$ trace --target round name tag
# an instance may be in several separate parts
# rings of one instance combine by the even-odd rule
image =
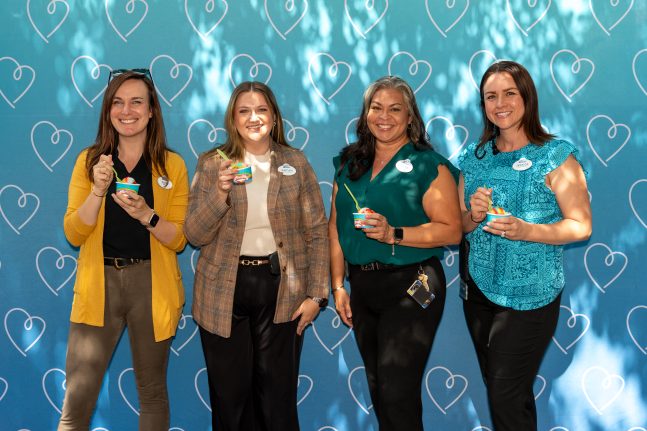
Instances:
[[[296,169],[290,165],[286,163],[280,166],[279,165],[278,171],[284,175],[287,176],[291,176],[295,174],[296,173]]]
[[[158,177],[157,183],[161,188],[166,189],[168,190],[172,188],[172,182],[165,176],[160,176],[162,177]]]
[[[409,159],[405,159],[403,160],[399,160],[396,164],[396,169],[401,172],[405,173],[409,173],[413,170],[413,166],[410,160]]]
[[[533,165],[532,161],[522,157],[518,160],[512,165],[512,168],[517,171],[524,171],[528,169]]]

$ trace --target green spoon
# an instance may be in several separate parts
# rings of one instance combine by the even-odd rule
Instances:
[[[356,206],[357,212],[360,212],[361,209],[358,203],[358,202],[350,190],[348,186],[345,183],[343,184],[349,194],[353,200]]]

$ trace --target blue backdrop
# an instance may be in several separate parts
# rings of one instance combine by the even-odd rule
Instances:
[[[192,176],[199,153],[224,140],[222,117],[231,91],[238,82],[251,79],[266,82],[276,91],[291,144],[304,150],[316,171],[328,207],[333,173],[331,158],[353,138],[363,90],[373,80],[388,73],[403,76],[415,88],[427,128],[437,149],[452,160],[466,143],[479,137],[480,125],[477,84],[484,69],[495,59],[512,59],[525,64],[537,82],[544,127],[579,146],[589,179],[595,231],[589,242],[568,247],[565,258],[567,280],[558,328],[535,384],[540,431],[646,431],[647,425],[647,301],[645,277],[647,222],[647,6],[644,0],[504,0],[482,1],[456,0],[309,0],[4,0],[0,5],[0,124],[2,153],[0,175],[0,430],[55,430],[65,390],[65,351],[77,251],[65,241],[62,226],[68,183],[75,157],[95,137],[101,98],[111,68],[149,67],[162,101],[169,142],[185,159]],[[306,332],[298,392],[302,430],[377,430],[361,360],[351,334],[329,306]],[[463,319],[457,291],[457,252],[448,248],[444,261],[450,283],[447,305],[423,382],[424,422],[430,430],[491,430],[484,389]],[[190,317],[194,266],[198,252],[189,247],[179,256],[187,293],[184,315],[172,346],[169,369],[172,430],[210,430],[206,375],[195,324]],[[122,340],[104,382],[92,430],[136,430],[137,402],[128,344]]]

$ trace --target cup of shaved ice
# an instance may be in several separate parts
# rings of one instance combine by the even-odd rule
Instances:
[[[116,193],[122,193],[126,190],[130,190],[137,194],[140,186],[140,184],[136,183],[135,179],[131,177],[125,177],[120,180],[116,182]]]
[[[487,212],[485,221],[488,222],[495,221],[502,218],[508,217],[512,214],[508,212],[507,212],[501,207],[492,207],[492,209]]]
[[[359,209],[359,212],[354,212],[353,217],[354,227],[357,229],[361,229],[372,228],[372,225],[366,223],[367,220],[365,215],[374,213],[376,212],[367,207]]]
[[[235,175],[233,181],[234,184],[244,184],[248,183],[252,181],[252,168],[249,164],[242,162],[238,162],[231,164],[230,169],[235,170]]]

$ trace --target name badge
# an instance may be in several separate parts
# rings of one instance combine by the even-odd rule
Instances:
[[[160,176],[162,177],[158,177],[157,182],[160,187],[164,189],[170,190],[171,189],[173,185],[169,178],[168,178],[165,176]]]
[[[517,171],[524,171],[528,169],[533,165],[532,161],[522,157],[518,160],[512,165],[512,168]]]
[[[296,173],[296,169],[292,166],[286,163],[282,164],[284,165],[279,166],[278,171],[284,175],[287,176],[291,176],[295,174]]]
[[[405,159],[403,160],[399,160],[396,164],[396,169],[401,172],[405,173],[409,173],[413,170],[413,166],[410,160],[409,159]]]

